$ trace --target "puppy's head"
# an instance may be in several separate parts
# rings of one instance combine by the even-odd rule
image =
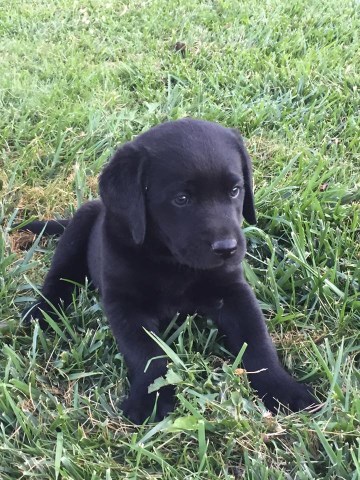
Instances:
[[[209,269],[226,264],[238,264],[245,254],[245,240],[240,227],[244,217],[251,224],[256,222],[252,189],[251,163],[239,133],[210,122],[188,119],[183,119],[160,125],[139,136],[136,140],[119,149],[100,177],[100,193],[106,208],[127,220],[135,244],[152,241],[146,234],[146,223],[151,224],[151,235],[164,245],[177,262],[194,268]]]

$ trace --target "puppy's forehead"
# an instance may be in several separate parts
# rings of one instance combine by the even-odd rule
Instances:
[[[141,135],[136,139],[136,143],[147,151],[151,159],[151,163],[154,170],[160,169],[176,175],[185,175],[193,174],[197,171],[204,173],[214,174],[236,165],[240,168],[239,155],[236,138],[232,131],[215,123],[190,119],[185,119],[162,124]]]

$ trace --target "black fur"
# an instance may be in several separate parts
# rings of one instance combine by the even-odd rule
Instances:
[[[158,334],[176,313],[198,313],[212,318],[225,338],[227,348],[236,356],[245,341],[248,345],[243,360],[244,366],[250,372],[267,369],[260,373],[249,374],[250,382],[268,408],[274,411],[282,404],[295,411],[316,403],[310,389],[296,382],[281,366],[267,330],[263,316],[253,292],[244,280],[241,265],[246,250],[245,239],[240,227],[244,217],[252,225],[256,221],[252,188],[251,163],[239,133],[216,124],[198,120],[184,119],[155,127],[119,149],[100,175],[100,200],[90,202],[81,207],[70,222],[60,240],[42,290],[43,294],[54,306],[70,304],[73,285],[64,279],[81,283],[88,276],[100,292],[104,309],[119,347],[127,363],[131,385],[129,396],[122,406],[125,415],[139,424],[151,414],[156,396],[147,393],[149,384],[166,373],[166,360],[154,359],[144,374],[145,366],[151,358],[163,355],[162,350],[144,333],[144,328]],[[174,392],[170,386],[159,390],[156,419],[160,419],[174,408]],[[24,313],[44,323],[42,311],[53,313],[46,300],[40,300]],[[31,230],[31,223],[25,227]]]
[[[51,220],[47,221],[33,221],[20,228],[22,230],[28,230],[35,234],[38,234],[42,233],[46,235],[61,235],[64,231],[67,225],[69,224],[70,220]],[[20,227],[21,224],[18,224],[13,227],[14,228]]]

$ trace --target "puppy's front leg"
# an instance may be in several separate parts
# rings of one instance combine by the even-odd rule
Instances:
[[[146,418],[150,416],[154,408],[156,400],[156,393],[148,393],[148,387],[157,378],[166,374],[166,367],[167,363],[165,358],[150,359],[163,356],[164,352],[160,348],[149,336],[144,329],[159,334],[158,322],[132,303],[124,299],[109,298],[108,294],[104,299],[104,308],[120,351],[123,355],[128,369],[130,384],[130,391],[128,397],[122,404],[122,409],[126,417],[137,424],[143,423]],[[163,387],[158,391],[159,395],[157,399],[155,421],[160,420],[173,410],[175,402],[173,386]]]
[[[249,373],[249,379],[252,386],[263,400],[266,407],[274,412],[283,404],[293,411],[301,410],[316,402],[309,387],[299,383],[284,370],[279,361],[276,351],[266,327],[265,320],[255,296],[251,289],[245,282],[240,282],[224,300],[224,304],[218,316],[217,322],[220,330],[226,337],[227,348],[236,356],[245,341],[248,345],[243,358],[244,368],[249,372],[255,372],[266,369],[258,373]]]

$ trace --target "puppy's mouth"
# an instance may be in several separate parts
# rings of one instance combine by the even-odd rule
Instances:
[[[236,242],[236,248],[223,251],[214,250],[214,243],[204,241],[196,242],[193,238],[193,241],[181,246],[176,244],[163,230],[157,227],[157,240],[162,247],[161,251],[162,255],[157,254],[158,260],[178,264],[194,269],[203,270],[211,270],[221,267],[225,265],[234,266],[238,265],[241,261],[243,257],[242,251],[244,250],[241,237],[237,238]]]
[[[221,267],[225,265],[238,265],[242,259],[236,253],[223,255],[224,256],[218,256],[209,251],[206,256],[201,248],[199,253],[197,249],[185,248],[178,251],[176,249],[172,249],[172,253],[177,262],[181,264],[189,267],[194,269],[205,270],[209,270]]]

